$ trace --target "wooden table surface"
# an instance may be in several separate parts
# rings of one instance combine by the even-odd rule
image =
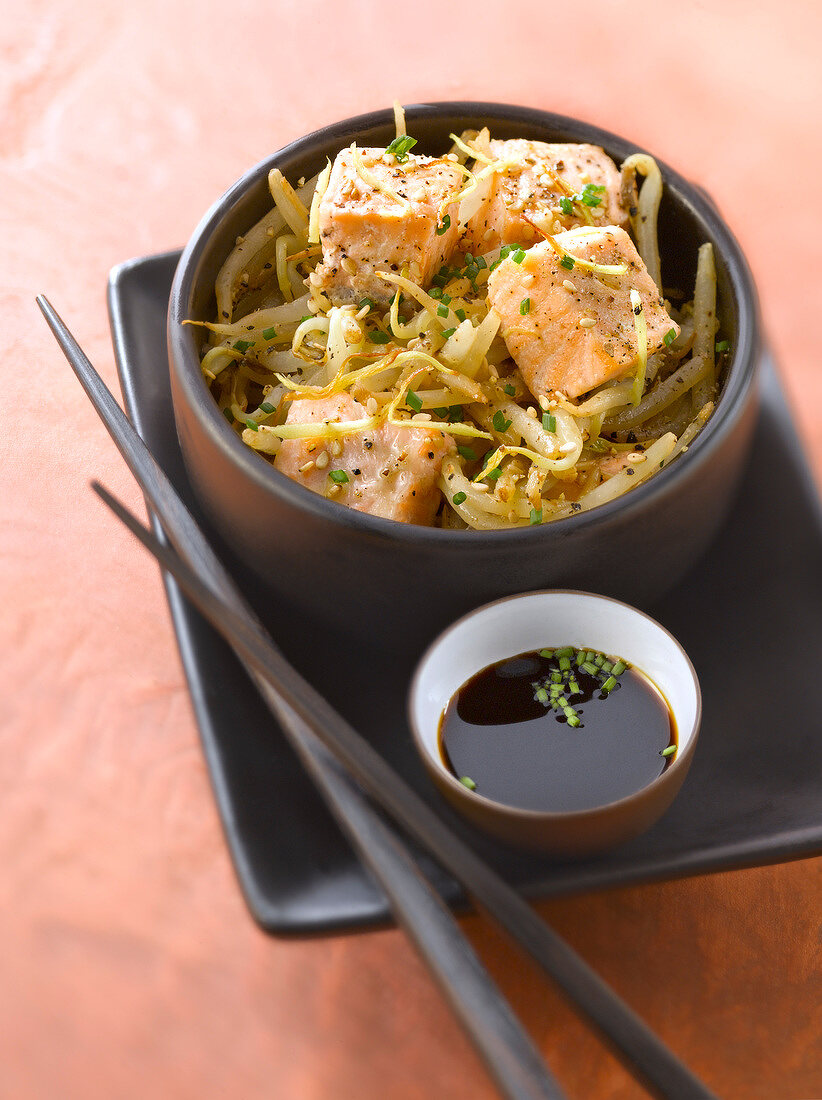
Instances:
[[[144,0],[139,6],[89,0],[5,0],[0,38],[0,294],[4,332],[0,552],[3,708],[0,765],[0,1096],[22,1100],[263,1100],[489,1099],[495,1092],[411,948],[397,931],[304,942],[277,942],[260,934],[245,911],[221,836],[157,571],[89,493],[94,475],[139,509],[140,495],[33,306],[36,292],[47,292],[112,387],[117,385],[104,298],[108,269],[126,258],[182,245],[207,205],[249,166],[288,140],[329,121],[402,100],[480,98],[527,104],[589,119],[650,149],[713,193],[747,253],[760,288],[764,317],[817,479],[822,475],[822,371],[819,358],[822,143],[822,14],[810,1],[677,3],[620,0],[417,3],[410,8],[369,3]],[[822,1097],[821,859],[582,896],[540,905],[540,911],[720,1095],[741,1100],[808,1100]],[[521,1013],[572,1100],[627,1100],[645,1095],[550,988],[478,918],[464,926]]]

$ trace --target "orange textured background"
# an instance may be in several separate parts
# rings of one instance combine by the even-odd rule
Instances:
[[[401,934],[387,932],[310,942],[276,942],[258,933],[244,910],[219,830],[157,571],[88,492],[94,475],[139,509],[140,496],[34,307],[36,292],[49,294],[111,386],[117,388],[104,299],[108,269],[126,258],[181,245],[211,201],[250,165],[295,136],[335,119],[402,100],[480,98],[528,104],[586,118],[648,147],[712,192],[747,252],[760,288],[765,319],[818,481],[822,472],[822,373],[819,362],[822,143],[822,13],[812,2],[594,0],[416,3],[148,0],[136,6],[92,0],[2,0],[0,42],[0,314],[3,318],[2,483],[0,522],[0,656],[5,693],[0,732],[0,1096],[22,1100],[223,1100],[413,1100],[494,1096],[481,1067]],[[541,904],[540,910],[722,1097],[744,1100],[805,1100],[822,1097],[821,860],[800,862]],[[644,1094],[537,975],[478,919],[464,925],[535,1035],[571,1100],[631,1100]]]

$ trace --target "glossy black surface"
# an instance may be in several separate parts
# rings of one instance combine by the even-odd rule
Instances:
[[[608,674],[592,675],[573,661],[570,677],[562,684],[557,659],[532,650],[486,667],[469,679],[449,701],[440,727],[440,751],[449,771],[473,790],[503,805],[550,813],[591,809],[627,798],[660,777],[669,759],[661,754],[671,745],[674,726],[672,712],[658,689],[639,670],[625,668],[610,691],[601,690]],[[556,692],[562,705],[551,705],[552,676],[556,676]]]
[[[479,851],[529,896],[543,897],[619,884],[783,860],[822,852],[822,711],[812,694],[783,697],[754,690],[766,660],[768,676],[777,682],[794,676],[797,651],[810,668],[822,667],[822,511],[776,376],[767,364],[752,455],[737,502],[714,544],[685,581],[648,611],[681,640],[702,679],[704,723],[692,770],[674,805],[649,833],[601,859],[565,865],[510,851],[473,832],[451,813],[430,786],[411,744],[405,713],[405,692],[413,667],[329,630],[317,633],[269,602],[263,613],[270,630],[287,654]],[[264,929],[280,935],[301,935],[355,929],[387,921],[387,904],[345,843],[229,650],[169,585],[169,600],[215,792],[238,877],[253,915]],[[113,333],[126,404],[140,432],[199,519],[181,461],[170,401],[165,343],[165,313],[178,252],[125,264],[113,273],[110,294]],[[223,555],[252,601],[258,589],[252,576]],[[449,880],[433,872],[447,899],[461,905],[459,893]]]

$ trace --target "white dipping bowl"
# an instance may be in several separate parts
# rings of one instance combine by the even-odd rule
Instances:
[[[684,649],[667,630],[645,613],[609,597],[569,590],[548,590],[517,595],[498,600],[469,613],[439,635],[420,660],[409,691],[409,715],[414,741],[429,775],[444,797],[478,828],[506,842],[566,858],[589,856],[626,842],[649,828],[667,809],[680,788],[692,761],[701,721],[701,693],[696,673]],[[442,716],[450,700],[464,684],[482,669],[520,653],[569,645],[622,657],[652,680],[668,702],[676,723],[678,751],[659,777],[626,798],[582,810],[562,812],[533,811],[505,805],[468,789],[449,771],[442,756],[439,735]]]

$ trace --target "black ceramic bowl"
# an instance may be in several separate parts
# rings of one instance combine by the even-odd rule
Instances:
[[[290,180],[314,174],[345,144],[386,145],[394,136],[393,112],[386,110],[333,124],[289,145],[249,171],[205,214],[180,259],[171,294],[168,329],[173,404],[183,454],[195,492],[216,529],[242,562],[251,568],[285,611],[342,629],[363,642],[375,638],[407,654],[418,649],[449,621],[480,603],[523,590],[551,587],[589,589],[647,606],[696,563],[719,527],[741,475],[754,424],[760,337],[756,291],[740,248],[711,202],[701,190],[661,163],[665,189],[660,215],[660,246],[666,285],[693,286],[698,245],[710,240],[715,248],[723,335],[731,340],[732,358],[716,412],[692,446],[667,467],[629,493],[598,508],[539,527],[483,532],[421,528],[370,516],[319,497],[276,471],[240,441],[220,413],[199,371],[199,330],[181,323],[186,319],[214,319],[214,278],[236,239],[270,208],[267,173],[277,165]],[[418,151],[437,154],[449,148],[449,133],[489,125],[493,136],[600,144],[618,164],[638,149],[621,138],[578,121],[532,109],[497,104],[448,102],[406,107],[408,131],[419,140]]]

